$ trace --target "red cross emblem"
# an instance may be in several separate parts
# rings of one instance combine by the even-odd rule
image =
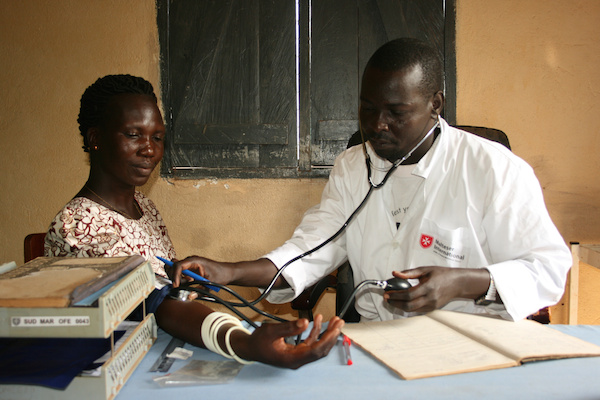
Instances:
[[[421,236],[420,243],[423,248],[428,248],[432,245],[433,241],[433,237],[423,234]]]

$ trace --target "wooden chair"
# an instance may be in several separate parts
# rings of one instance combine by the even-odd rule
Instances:
[[[291,303],[291,307],[298,312],[299,316],[312,320],[313,316],[313,310],[324,291],[328,288],[334,288],[336,291],[336,314],[338,316],[346,300],[353,290],[354,284],[352,269],[347,262],[338,268],[336,275],[329,275],[323,278],[316,284],[308,288],[295,299]],[[503,131],[497,129],[485,127],[465,125],[457,125],[455,127],[479,136],[502,144],[510,150],[511,149],[508,137]],[[546,324],[550,322],[550,312],[549,308],[545,308],[527,318]],[[358,322],[361,318],[354,308],[354,300],[353,300],[344,318],[345,322]],[[360,132],[356,131],[351,137],[348,143],[348,148],[362,143]]]
[[[587,320],[583,322],[579,321],[580,276],[580,271],[588,271],[588,274],[584,275],[589,277],[589,271],[594,271],[594,269],[600,269],[600,244],[588,243],[570,242],[573,263],[568,275],[568,280],[564,299],[567,301],[562,305],[567,307],[567,323],[571,325],[583,324],[594,324],[597,322]],[[585,307],[588,319],[595,316],[594,311],[598,309],[598,296],[594,286],[594,291],[590,294],[590,281],[585,281],[584,288],[588,288],[582,294],[586,300],[590,305]]]
[[[33,233],[26,236],[24,240],[24,261],[25,263],[43,255],[44,253],[44,242],[46,234],[45,232],[43,233]]]

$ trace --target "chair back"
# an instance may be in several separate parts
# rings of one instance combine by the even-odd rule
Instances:
[[[454,125],[455,128],[468,132],[487,139],[493,141],[500,143],[506,147],[510,150],[512,150],[507,135],[502,131],[497,129],[485,127],[468,125]],[[355,145],[362,144],[362,140],[359,130],[351,136],[347,145],[347,149]]]
[[[502,131],[497,129],[485,127],[465,125],[456,125],[455,128],[460,129],[484,138],[500,143],[506,147],[510,150],[512,150],[507,135]]]
[[[25,263],[32,260],[36,258],[44,255],[44,244],[46,233],[33,233],[26,236],[24,240],[24,261]]]

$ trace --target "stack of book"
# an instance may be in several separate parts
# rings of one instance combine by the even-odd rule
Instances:
[[[0,398],[22,399],[113,399],[156,339],[156,325],[153,315],[146,315],[143,321],[134,323],[125,320],[137,306],[142,306],[145,299],[154,288],[154,274],[150,264],[140,256],[92,258],[41,257],[0,275]]]

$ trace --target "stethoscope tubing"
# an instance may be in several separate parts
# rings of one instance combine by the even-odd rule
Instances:
[[[382,180],[379,184],[375,184],[372,179],[371,160],[366,148],[365,141],[361,131],[362,142],[365,157],[369,187],[368,191],[363,199],[360,203],[337,231],[322,243],[307,251],[291,259],[279,268],[271,281],[258,298],[252,301],[243,300],[241,296],[231,289],[223,285],[208,281],[204,282],[193,281],[198,284],[205,286],[213,285],[225,289],[236,297],[242,301],[238,303],[222,300],[217,296],[205,290],[200,291],[204,300],[215,301],[226,306],[231,309],[234,307],[248,307],[255,309],[255,305],[267,297],[273,288],[277,280],[288,266],[297,261],[321,249],[342,234],[350,223],[362,208],[374,190],[383,187],[396,168],[409,158],[425,141],[434,131],[440,124],[438,116],[438,120],[423,138],[407,153],[401,158],[395,161],[387,172]],[[371,280],[360,283],[353,293],[354,296],[358,289],[371,281]],[[281,321],[279,317],[274,316],[264,312],[263,315]],[[247,321],[249,320],[236,311],[236,314],[241,316]],[[342,313],[340,313],[342,316],[347,308],[346,304]],[[185,285],[189,291],[189,285]],[[349,298],[346,303],[350,302]]]

